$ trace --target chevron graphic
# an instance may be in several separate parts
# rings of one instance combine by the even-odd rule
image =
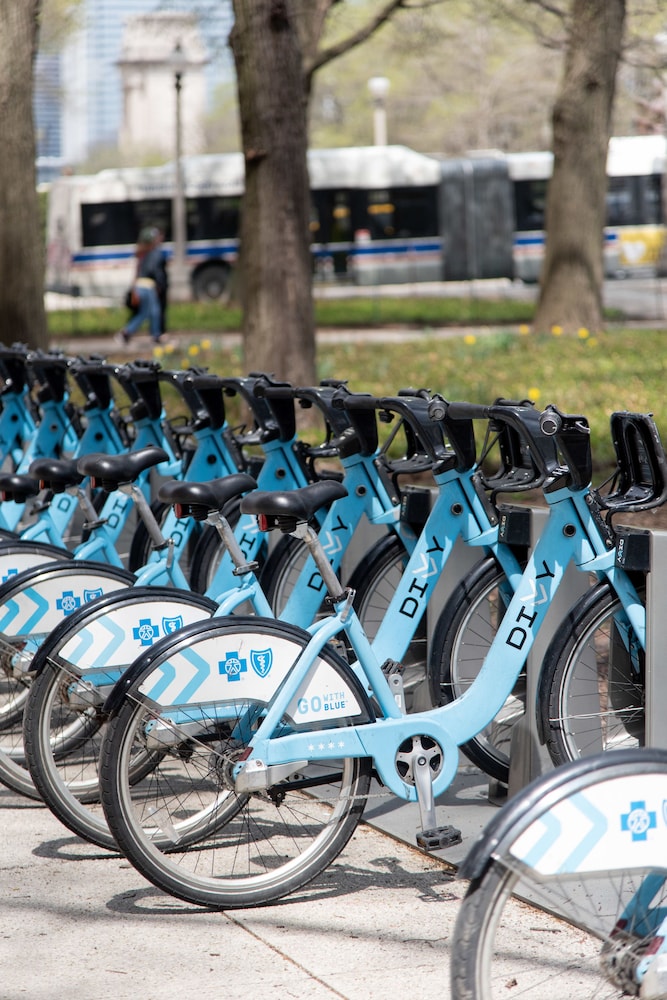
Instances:
[[[74,665],[81,666],[81,661],[84,655],[91,647],[94,641],[94,635],[92,629],[85,627],[76,633],[73,645],[68,654],[69,662]]]
[[[108,662],[122,645],[125,638],[125,630],[121,625],[117,623],[112,615],[105,615],[99,623],[109,636],[107,644],[101,652],[99,657],[102,662]]]
[[[5,609],[5,613],[0,622],[0,632],[4,632],[6,634],[12,634],[8,632],[8,627],[13,621],[19,613],[20,609],[17,600],[9,600],[3,605]]]
[[[414,575],[426,578],[437,574],[438,570],[435,561],[431,556],[430,560],[426,554],[422,552],[421,557],[422,565],[414,571]]]
[[[26,602],[31,602],[34,606],[34,610],[31,616],[21,625],[19,621],[14,624],[14,635],[21,634],[20,630],[24,633],[30,633],[38,631],[38,626],[49,610],[49,602],[46,598],[42,597],[36,589],[30,588],[22,591],[22,595]],[[30,603],[24,610],[25,613],[30,613]],[[7,635],[7,630],[0,626]]]
[[[149,698],[159,702],[163,694],[174,681],[176,674],[173,664],[168,661],[164,661],[157,665],[153,671],[140,687],[140,691]]]
[[[333,555],[341,551],[343,547],[342,542],[336,537],[327,532],[327,539],[326,544],[323,544],[323,548],[326,553]]]
[[[558,840],[561,835],[562,830],[561,823],[550,813],[548,812],[540,817],[540,821],[544,828],[544,832],[540,838],[526,855],[519,858],[526,864],[532,867],[536,867],[542,859]]]
[[[531,601],[537,605],[542,604],[548,601],[547,591],[543,583],[539,585],[539,590],[540,596],[537,600],[538,591],[536,581],[531,581],[531,593],[521,597],[520,600],[525,601]]]
[[[609,828],[606,818],[581,792],[570,799],[570,804],[581,812],[583,816],[591,825],[587,834],[583,836],[575,849],[564,861],[560,867],[559,871],[564,873],[578,871],[589,854],[603,838]]]
[[[210,664],[199,655],[191,648],[182,651],[182,657],[192,665],[195,669],[195,674],[191,680],[181,692],[175,700],[177,704],[189,702],[204,681],[206,680],[210,673]]]

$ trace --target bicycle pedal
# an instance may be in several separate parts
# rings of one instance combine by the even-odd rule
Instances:
[[[401,662],[390,659],[386,659],[381,668],[385,676],[388,677],[394,674],[402,674],[405,668]]]
[[[437,827],[419,832],[416,838],[417,846],[427,852],[444,849],[462,843],[462,836],[461,831],[451,825],[447,825],[442,827]]]

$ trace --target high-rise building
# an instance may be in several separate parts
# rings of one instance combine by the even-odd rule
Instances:
[[[195,13],[199,15],[200,32],[207,50],[208,62],[206,76],[210,94],[216,81],[232,71],[225,43],[231,26],[231,4],[221,0],[205,2],[201,0],[83,0],[80,16],[80,28],[70,37],[65,48],[48,73],[36,74],[35,111],[38,134],[38,157],[57,157],[65,164],[81,163],[97,148],[117,145],[123,114],[123,97],[121,75],[118,65],[124,32],[129,18],[154,12]],[[58,80],[54,98],[53,78]]]

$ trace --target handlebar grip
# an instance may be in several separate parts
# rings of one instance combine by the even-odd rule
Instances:
[[[332,404],[336,409],[355,410],[374,410],[382,408],[381,402],[379,398],[369,394],[347,393],[348,394],[334,396],[332,399]]]
[[[260,398],[287,399],[294,399],[294,395],[295,391],[293,386],[289,385],[270,385],[259,381],[253,388],[254,395]]]
[[[492,407],[485,405],[466,402],[458,402],[454,401],[446,404],[446,414],[449,418],[454,420],[471,419],[488,419],[491,415]]]

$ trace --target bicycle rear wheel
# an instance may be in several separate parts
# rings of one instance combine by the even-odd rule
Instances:
[[[638,752],[634,755],[615,752],[567,765],[535,783],[504,809],[474,863],[475,873],[459,912],[451,949],[451,1000],[493,1000],[518,996],[527,1000],[577,1000],[639,996],[640,963],[652,949],[667,903],[667,868],[664,849],[665,831],[654,810],[667,794],[667,754],[660,751]],[[569,824],[556,833],[554,824],[569,816]],[[642,996],[665,997],[665,992],[646,992]],[[651,850],[646,834],[657,837]]]
[[[287,668],[306,645],[308,634],[265,618],[196,625],[176,637],[169,653],[160,652],[134,680],[120,707],[109,722],[101,753],[102,800],[109,826],[124,854],[145,877],[168,893],[199,905],[217,908],[257,906],[276,900],[309,882],[338,856],[361,819],[372,770],[368,759],[345,759],[313,764],[302,760],[273,787],[242,795],[235,790],[231,771],[243,752],[267,704],[244,697],[242,673],[250,672],[238,649],[269,651],[275,665],[280,658]],[[199,664],[212,663],[218,689],[230,691],[223,699],[161,708],[150,695],[165,676],[179,675],[179,668],[195,661]],[[364,701],[344,661],[326,647],[320,656],[337,691],[354,691]],[[132,780],[131,765],[138,752],[164,751],[159,763],[144,780]],[[224,676],[228,662],[237,670],[233,682]],[[295,726],[286,720],[286,730]]]
[[[26,760],[36,788],[51,811],[74,833],[102,847],[116,851],[117,845],[108,828],[100,801],[98,762],[106,718],[103,707],[106,695],[115,681],[140,654],[173,629],[211,616],[216,605],[202,597],[173,589],[135,587],[130,591],[108,596],[86,606],[55,629],[38,650],[33,663],[35,674],[23,718],[23,731]],[[141,754],[133,763],[134,777],[138,776],[143,768],[152,768],[152,757]]]

